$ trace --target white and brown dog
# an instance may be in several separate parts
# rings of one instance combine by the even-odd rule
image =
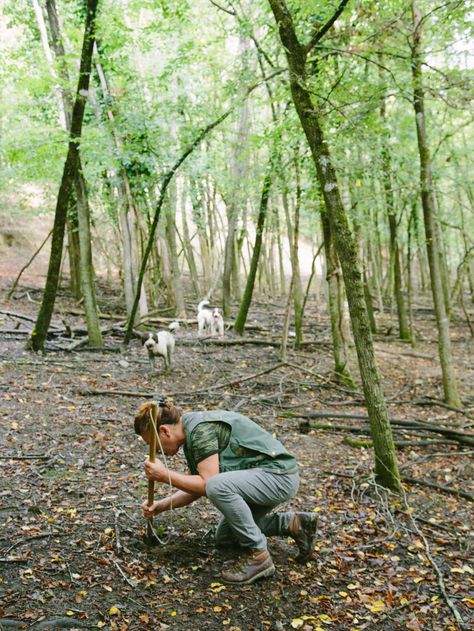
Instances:
[[[225,336],[224,335],[224,322],[223,317],[218,308],[214,308],[212,311],[212,324],[211,329],[213,335],[217,334],[221,337]]]
[[[210,307],[208,300],[203,300],[199,303],[197,316],[198,324],[198,335],[201,336],[208,334],[209,335],[217,335],[224,336],[224,321],[219,309]]]
[[[198,322],[198,335],[201,336],[205,335],[207,333],[212,335],[212,311],[209,305],[209,301],[205,299],[200,302],[198,306],[197,320]]]
[[[171,369],[175,345],[175,339],[173,335],[170,331],[163,330],[156,333],[148,333],[148,337],[143,336],[142,341],[144,348],[147,352],[151,369],[155,370],[155,359],[158,355],[164,358],[165,368],[166,372]]]

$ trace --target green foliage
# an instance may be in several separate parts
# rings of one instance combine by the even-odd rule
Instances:
[[[97,77],[93,77],[81,148],[89,188],[112,214],[113,199],[103,181],[114,187],[121,168],[126,171],[140,211],[149,213],[145,195],[153,201],[163,175],[208,124],[234,106],[232,114],[195,150],[181,170],[193,205],[195,222],[204,230],[206,221],[202,211],[206,177],[223,200],[239,185],[246,191],[252,221],[255,217],[270,148],[275,142],[279,148],[279,168],[271,191],[276,207],[282,190],[295,197],[294,152],[298,148],[301,166],[301,234],[313,239],[321,202],[312,162],[292,105],[285,73],[276,75],[265,85],[264,81],[248,97],[249,127],[243,151],[247,167],[244,182],[233,182],[229,167],[236,140],[239,100],[246,89],[287,65],[267,2],[235,3],[236,16],[230,15],[205,0],[128,0],[119,3],[103,0],[98,19],[98,50],[111,96],[104,97]],[[309,87],[321,113],[325,131],[340,174],[345,202],[353,217],[368,232],[376,216],[383,215],[384,202],[381,186],[381,150],[383,137],[390,147],[396,210],[403,240],[413,203],[418,197],[418,161],[411,95],[410,41],[412,26],[407,4],[401,0],[352,0],[328,35],[308,54]],[[68,141],[59,127],[55,91],[58,81],[47,64],[31,2],[7,0],[3,6],[0,78],[7,87],[0,96],[2,136],[0,175],[4,192],[21,181],[37,182],[52,189],[57,188]],[[465,66],[463,49],[474,32],[468,3],[451,2],[434,7],[428,0],[419,0],[424,19],[425,65],[429,132],[434,160],[434,175],[439,194],[441,219],[473,231],[472,217],[465,212],[472,195],[468,174],[473,142],[470,107],[472,99],[473,70]],[[84,17],[84,2],[58,0],[70,85],[62,87],[75,91]],[[293,0],[288,2],[300,39],[305,43],[331,17],[340,0]],[[446,234],[455,264],[463,255],[455,229]],[[388,244],[388,226],[380,219],[378,228],[383,246]],[[380,113],[381,100],[385,97],[386,119],[383,123]],[[114,133],[121,137],[118,148]]]

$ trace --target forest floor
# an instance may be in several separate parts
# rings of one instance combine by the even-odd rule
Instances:
[[[95,352],[78,347],[60,331],[71,329],[76,340],[85,326],[76,305],[63,291],[57,303],[47,355],[34,355],[24,350],[26,336],[36,315],[42,291],[22,288],[0,307],[1,486],[0,527],[0,629],[101,628],[128,631],[140,629],[236,629],[439,630],[460,628],[458,615],[469,629],[474,623],[474,565],[472,557],[473,502],[473,448],[443,441],[443,436],[419,431],[396,432],[396,440],[409,442],[397,451],[402,475],[438,485],[446,490],[405,482],[405,496],[385,495],[372,479],[373,450],[345,445],[343,427],[352,427],[353,437],[365,434],[360,419],[332,419],[334,431],[319,429],[302,434],[299,419],[286,414],[300,410],[363,415],[362,396],[332,381],[330,331],[327,317],[314,302],[308,305],[305,321],[305,345],[299,350],[289,349],[287,365],[270,370],[279,364],[278,340],[283,318],[283,305],[263,300],[253,303],[247,340],[266,340],[267,344],[220,345],[197,339],[195,325],[178,331],[174,370],[166,375],[161,365],[153,374],[137,340],[120,353],[120,293],[101,287],[99,301],[102,312],[117,316],[117,320],[103,319],[107,351]],[[270,548],[277,570],[275,576],[244,588],[221,584],[219,576],[222,563],[231,554],[215,550],[211,536],[219,515],[205,498],[182,510],[155,518],[155,527],[171,536],[169,545],[147,548],[143,542],[144,523],[140,509],[147,487],[142,465],[147,448],[133,432],[132,420],[137,407],[150,396],[162,393],[172,396],[184,409],[238,409],[278,435],[299,460],[302,480],[299,495],[286,507],[316,512],[320,518],[316,545],[311,559],[304,565],[296,564],[293,541],[271,539]],[[468,328],[459,315],[454,318],[452,336],[461,393],[466,405],[464,414],[442,406],[434,317],[428,302],[414,310],[418,342],[414,348],[390,335],[376,335],[377,354],[391,418],[425,421],[472,433],[474,366]],[[171,466],[185,469],[183,456],[176,456]],[[412,444],[428,439],[436,442],[422,445]],[[236,340],[230,330],[225,339]]]

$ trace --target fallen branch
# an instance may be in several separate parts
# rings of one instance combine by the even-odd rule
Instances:
[[[465,410],[449,404],[443,401],[436,399],[428,397],[423,397],[412,402],[417,405],[424,406],[437,406],[445,408],[462,414],[468,418],[474,421],[474,415],[470,414]]]
[[[0,456],[0,460],[46,460],[50,458],[51,456],[50,454],[47,454],[43,455],[5,455]]]
[[[432,433],[437,433],[457,442],[463,444],[474,446],[474,433],[470,433],[430,424],[417,420],[406,420],[389,418],[390,424],[394,427],[398,427],[416,430],[420,430]],[[294,412],[288,411],[278,415],[281,417],[313,419],[324,418],[339,418],[361,420],[368,424],[368,416],[363,414],[348,414],[319,411],[303,412]],[[326,427],[319,427],[308,422],[308,426],[318,429],[328,429],[332,425],[330,424]],[[359,428],[352,428],[353,431]]]
[[[437,484],[429,481],[417,479],[408,476],[402,475],[401,479],[411,484],[415,484],[429,487],[451,495],[462,497],[470,502],[474,501],[474,495],[470,494],[466,492],[454,489]]]
[[[36,322],[35,318],[22,314],[10,311],[4,310],[0,310],[0,314],[6,315],[12,318],[14,318],[31,322]],[[60,325],[55,324],[51,324],[50,326],[55,329],[61,329]]]

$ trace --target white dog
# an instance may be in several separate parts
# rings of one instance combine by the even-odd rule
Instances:
[[[212,335],[217,333],[220,337],[224,337],[224,322],[223,317],[218,308],[214,308],[212,311],[212,323],[211,327],[212,331]]]
[[[208,300],[202,300],[198,306],[198,313],[197,317],[198,323],[198,335],[202,336],[206,334],[211,335],[219,334],[220,336],[224,336],[224,321],[219,309],[217,308],[210,308]]]
[[[155,356],[161,356],[164,358],[165,366],[166,371],[170,370],[172,365],[172,361],[175,345],[175,339],[172,332],[163,330],[156,333],[148,333],[148,338],[143,339],[143,345],[147,352],[152,371],[155,367]]]
[[[197,316],[198,324],[198,335],[201,336],[205,335],[207,333],[212,335],[212,309],[208,306],[210,301],[206,300],[202,300],[198,306],[198,312]]]

